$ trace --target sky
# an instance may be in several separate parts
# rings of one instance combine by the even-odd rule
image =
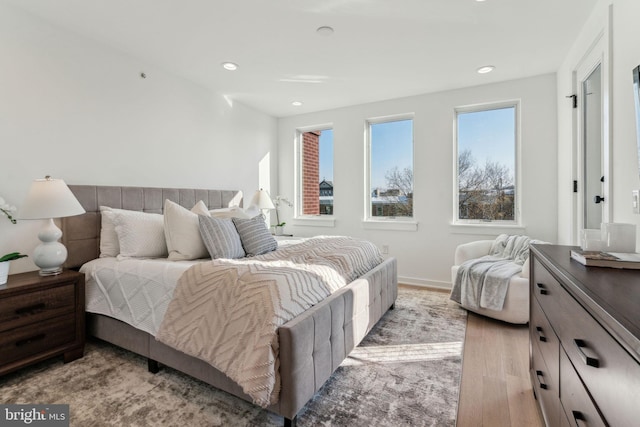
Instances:
[[[471,149],[474,158],[479,166],[484,165],[487,159],[506,165],[511,170],[512,178],[515,165],[515,107],[502,108],[458,114],[458,151],[461,152],[467,148]]]
[[[401,170],[406,167],[413,168],[413,149],[412,145],[413,137],[412,120],[407,120],[396,121],[376,124],[372,125],[372,159],[371,163],[373,174],[371,183],[373,188],[386,188],[385,172],[396,166]],[[324,179],[333,181],[333,146],[334,142],[333,129],[322,131],[320,138],[320,181]]]
[[[515,107],[496,109],[465,113],[458,113],[458,137],[459,151],[470,148],[478,165],[484,165],[487,159],[505,164],[513,172],[515,164]],[[399,170],[413,167],[413,121],[409,119],[390,122],[376,123],[371,126],[371,150],[372,154],[371,165],[372,174],[371,181],[371,188],[386,188],[385,172],[397,166]],[[330,129],[321,131],[320,142],[320,180],[333,180],[334,131]]]

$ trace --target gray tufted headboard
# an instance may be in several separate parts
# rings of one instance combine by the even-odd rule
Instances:
[[[85,214],[62,219],[62,242],[68,250],[68,257],[64,268],[79,268],[82,264],[98,257],[100,252],[100,245],[101,215],[99,210],[100,206],[154,213],[162,213],[165,199],[168,199],[188,209],[192,208],[200,199],[211,209],[215,209],[233,206],[242,206],[242,192],[235,190],[221,190],[131,187],[76,185],[69,185],[69,187],[86,211]]]

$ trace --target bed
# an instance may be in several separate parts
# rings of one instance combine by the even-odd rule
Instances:
[[[279,399],[265,408],[284,417],[284,426],[295,426],[298,413],[329,378],[351,351],[364,337],[388,309],[393,308],[397,295],[397,274],[396,259],[389,258],[302,313],[276,328],[279,351]],[[104,206],[135,211],[162,213],[165,199],[170,200],[188,209],[201,199],[211,209],[225,208],[232,205],[242,205],[242,195],[240,191],[163,188],[69,185],[72,191],[86,210],[86,214],[62,219],[63,241],[69,253],[65,267],[76,269],[100,257],[101,214],[99,207]],[[87,333],[91,335],[146,357],[150,371],[157,372],[160,364],[176,369],[250,402],[254,401],[237,383],[205,361],[177,350],[160,342],[149,332],[107,315],[87,312]]]

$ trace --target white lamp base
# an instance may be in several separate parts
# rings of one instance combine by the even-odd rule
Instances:
[[[53,219],[49,219],[45,227],[39,232],[38,237],[42,243],[36,248],[33,254],[34,263],[40,268],[40,275],[45,276],[56,275],[62,273],[62,266],[67,258],[67,250],[65,246],[58,241],[62,235],[62,231],[55,225]]]

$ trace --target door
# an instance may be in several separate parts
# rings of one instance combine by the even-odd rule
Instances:
[[[582,109],[581,113],[582,119],[582,132],[583,172],[582,180],[584,184],[583,201],[583,228],[592,229],[598,229],[603,221],[603,208],[607,201],[604,195],[604,184],[606,179],[603,168],[603,132],[602,119],[603,115],[602,96],[602,67],[599,62],[582,82],[581,87]]]

